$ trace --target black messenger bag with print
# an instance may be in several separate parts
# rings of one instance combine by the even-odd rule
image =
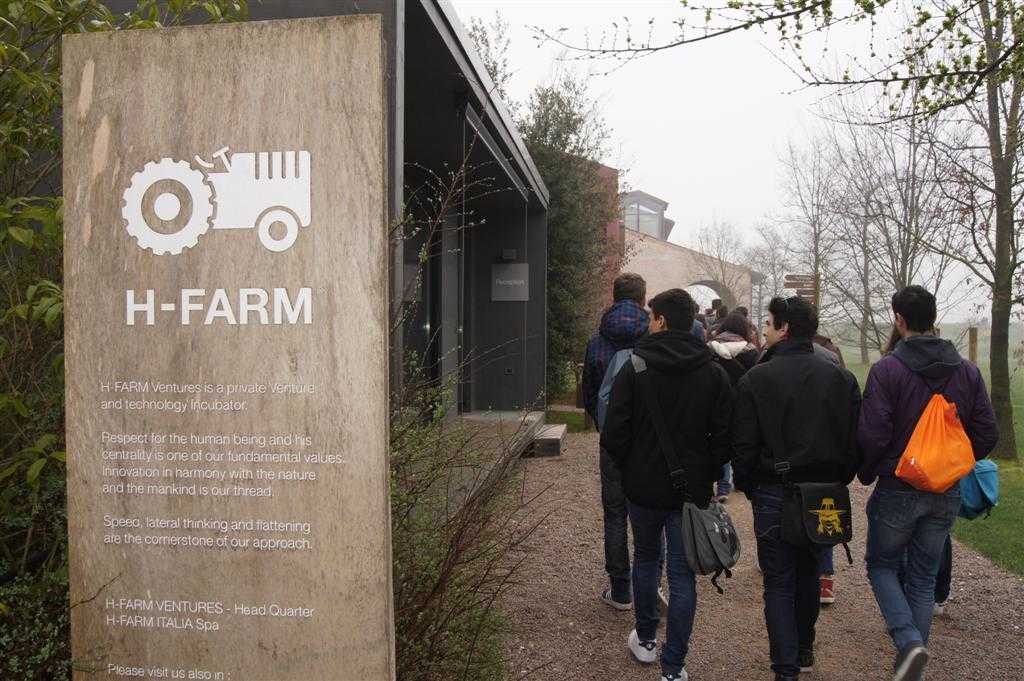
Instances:
[[[852,557],[848,544],[853,538],[852,510],[848,487],[840,483],[787,483],[781,518],[781,537],[786,543],[803,548],[815,548],[832,547],[842,544],[846,552],[848,560],[852,565]],[[780,470],[778,465],[777,470],[784,475],[787,470]],[[788,463],[781,465],[788,470]]]

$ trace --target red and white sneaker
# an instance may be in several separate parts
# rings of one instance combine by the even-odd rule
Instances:
[[[826,605],[830,605],[835,602],[834,589],[834,578],[831,576],[822,575],[820,578],[820,603]]]

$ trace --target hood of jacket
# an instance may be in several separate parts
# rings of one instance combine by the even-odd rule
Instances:
[[[952,375],[960,365],[962,360],[954,345],[950,341],[933,336],[922,335],[900,340],[893,351],[893,355],[898,359],[909,369],[927,379],[945,379]]]
[[[724,359],[734,359],[742,353],[749,350],[756,349],[751,343],[733,334],[720,334],[716,338],[708,343],[708,347],[716,354]]]
[[[649,315],[638,303],[632,300],[621,300],[613,304],[603,315],[599,328],[599,333],[617,348],[630,347],[640,338],[647,333],[649,324]]]
[[[650,367],[662,373],[679,374],[689,373],[711,362],[712,358],[711,352],[704,343],[696,338],[688,331],[669,330],[644,337],[637,342],[634,352],[644,359]]]

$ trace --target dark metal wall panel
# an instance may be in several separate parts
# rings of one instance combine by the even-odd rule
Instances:
[[[471,289],[470,328],[466,343],[470,358],[469,370],[471,409],[478,411],[522,409],[530,403],[524,390],[527,373],[526,359],[527,311],[530,302],[492,301],[491,296],[492,266],[503,262],[506,251],[515,250],[515,262],[525,262],[527,257],[526,228],[527,202],[515,191],[507,190],[477,203],[473,211],[486,218],[487,223],[473,228],[466,234],[472,245],[467,254],[467,287]]]
[[[546,212],[535,208],[529,212],[527,227],[527,259],[530,263],[531,291],[531,298],[527,306],[527,316],[525,398],[535,409],[544,409],[547,403],[546,388],[547,322],[546,291],[547,269],[547,225]]]
[[[438,257],[440,273],[437,322],[440,326],[437,334],[439,345],[439,376],[446,380],[457,378],[460,356],[462,317],[460,311],[461,287],[460,283],[461,269],[459,250],[460,244],[457,220],[453,217],[446,225],[440,236],[441,251]],[[458,399],[457,393],[453,398]]]

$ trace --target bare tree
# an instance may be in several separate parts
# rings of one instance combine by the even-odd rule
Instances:
[[[786,245],[785,239],[780,229],[766,221],[755,228],[759,240],[747,250],[744,260],[750,268],[764,277],[762,292],[764,297],[769,298],[785,295],[785,275],[791,273],[790,253]]]
[[[709,279],[719,283],[734,296],[733,306],[749,294],[750,270],[741,264],[745,259],[747,249],[738,229],[728,222],[716,220],[698,229],[696,243],[697,247],[696,262],[699,268]]]
[[[828,282],[856,335],[863,364],[868,362],[868,346],[881,350],[890,335],[891,315],[888,302],[892,292],[914,282],[934,291],[947,309],[963,301],[943,288],[950,276],[952,259],[928,247],[927,243],[941,243],[952,249],[956,236],[948,229],[949,204],[935,178],[940,160],[930,140],[940,124],[938,119],[904,119],[880,125],[864,125],[866,114],[846,102],[838,103],[829,141],[836,186],[834,223],[840,244]]]
[[[813,275],[821,319],[827,324],[836,320],[835,298],[828,286],[834,253],[838,246],[835,223],[836,187],[833,178],[834,169],[827,153],[828,145],[821,140],[814,140],[805,148],[799,148],[791,142],[781,160],[784,174],[782,185],[784,212],[779,225],[789,236],[787,243],[790,253],[790,264],[801,273]]]

